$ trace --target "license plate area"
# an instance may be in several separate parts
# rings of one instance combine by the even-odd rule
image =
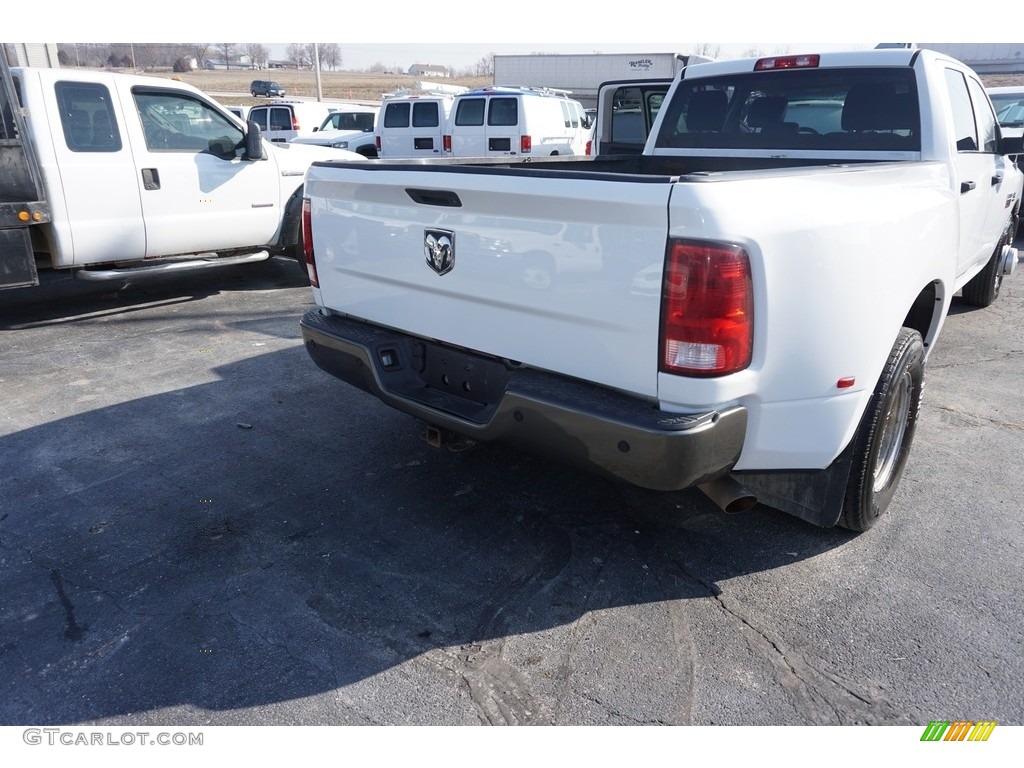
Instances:
[[[379,345],[375,351],[375,366],[380,380],[385,389],[424,405],[482,424],[488,420],[504,394],[511,372],[501,361],[430,342],[407,339],[400,339],[393,343]]]

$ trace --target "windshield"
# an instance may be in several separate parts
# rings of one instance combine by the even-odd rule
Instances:
[[[816,69],[753,72],[681,82],[668,106],[655,146],[661,148],[811,149],[920,151],[920,118],[914,73],[908,68],[880,68]]]

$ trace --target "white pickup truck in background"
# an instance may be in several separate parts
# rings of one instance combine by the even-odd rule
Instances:
[[[314,159],[363,159],[343,150],[269,143],[251,122],[246,129],[218,103],[190,85],[170,80],[103,72],[40,68],[10,68],[3,61],[0,143],[0,288],[37,285],[39,269],[73,270],[77,277],[96,280],[133,278],[148,274],[264,260],[275,254],[297,256],[303,175]]]
[[[378,157],[374,132],[380,108],[356,104],[342,104],[332,107],[333,111],[324,120],[317,131],[310,135],[298,136],[290,141],[297,144],[309,144],[347,150],[369,158]]]
[[[1024,181],[1011,158],[1022,142],[1001,138],[993,108],[977,75],[961,63],[929,50],[874,50],[702,63],[684,69],[661,103],[642,154],[580,158],[315,163],[306,175],[304,214],[306,260],[317,306],[300,323],[308,352],[320,368],[427,422],[427,437],[437,445],[454,433],[481,440],[499,440],[644,487],[667,491],[698,486],[730,512],[760,501],[818,525],[865,531],[885,512],[897,488],[914,436],[929,352],[935,345],[955,294],[976,307],[990,305],[1019,258],[1013,247]]]

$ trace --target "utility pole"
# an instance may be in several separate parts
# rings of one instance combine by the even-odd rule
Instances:
[[[315,77],[317,101],[322,101],[322,87],[321,80],[320,61],[318,43],[313,43]]]

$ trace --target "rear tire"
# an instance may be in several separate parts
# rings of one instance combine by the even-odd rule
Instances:
[[[855,435],[851,470],[839,526],[861,533],[873,526],[885,511],[894,495],[908,458],[917,423],[924,381],[924,347],[921,336],[916,330],[902,328],[887,360],[881,376]]]
[[[1002,257],[1003,249],[1006,239],[1000,241],[985,267],[962,288],[962,298],[968,304],[981,308],[991,305],[997,299],[1003,280]]]

